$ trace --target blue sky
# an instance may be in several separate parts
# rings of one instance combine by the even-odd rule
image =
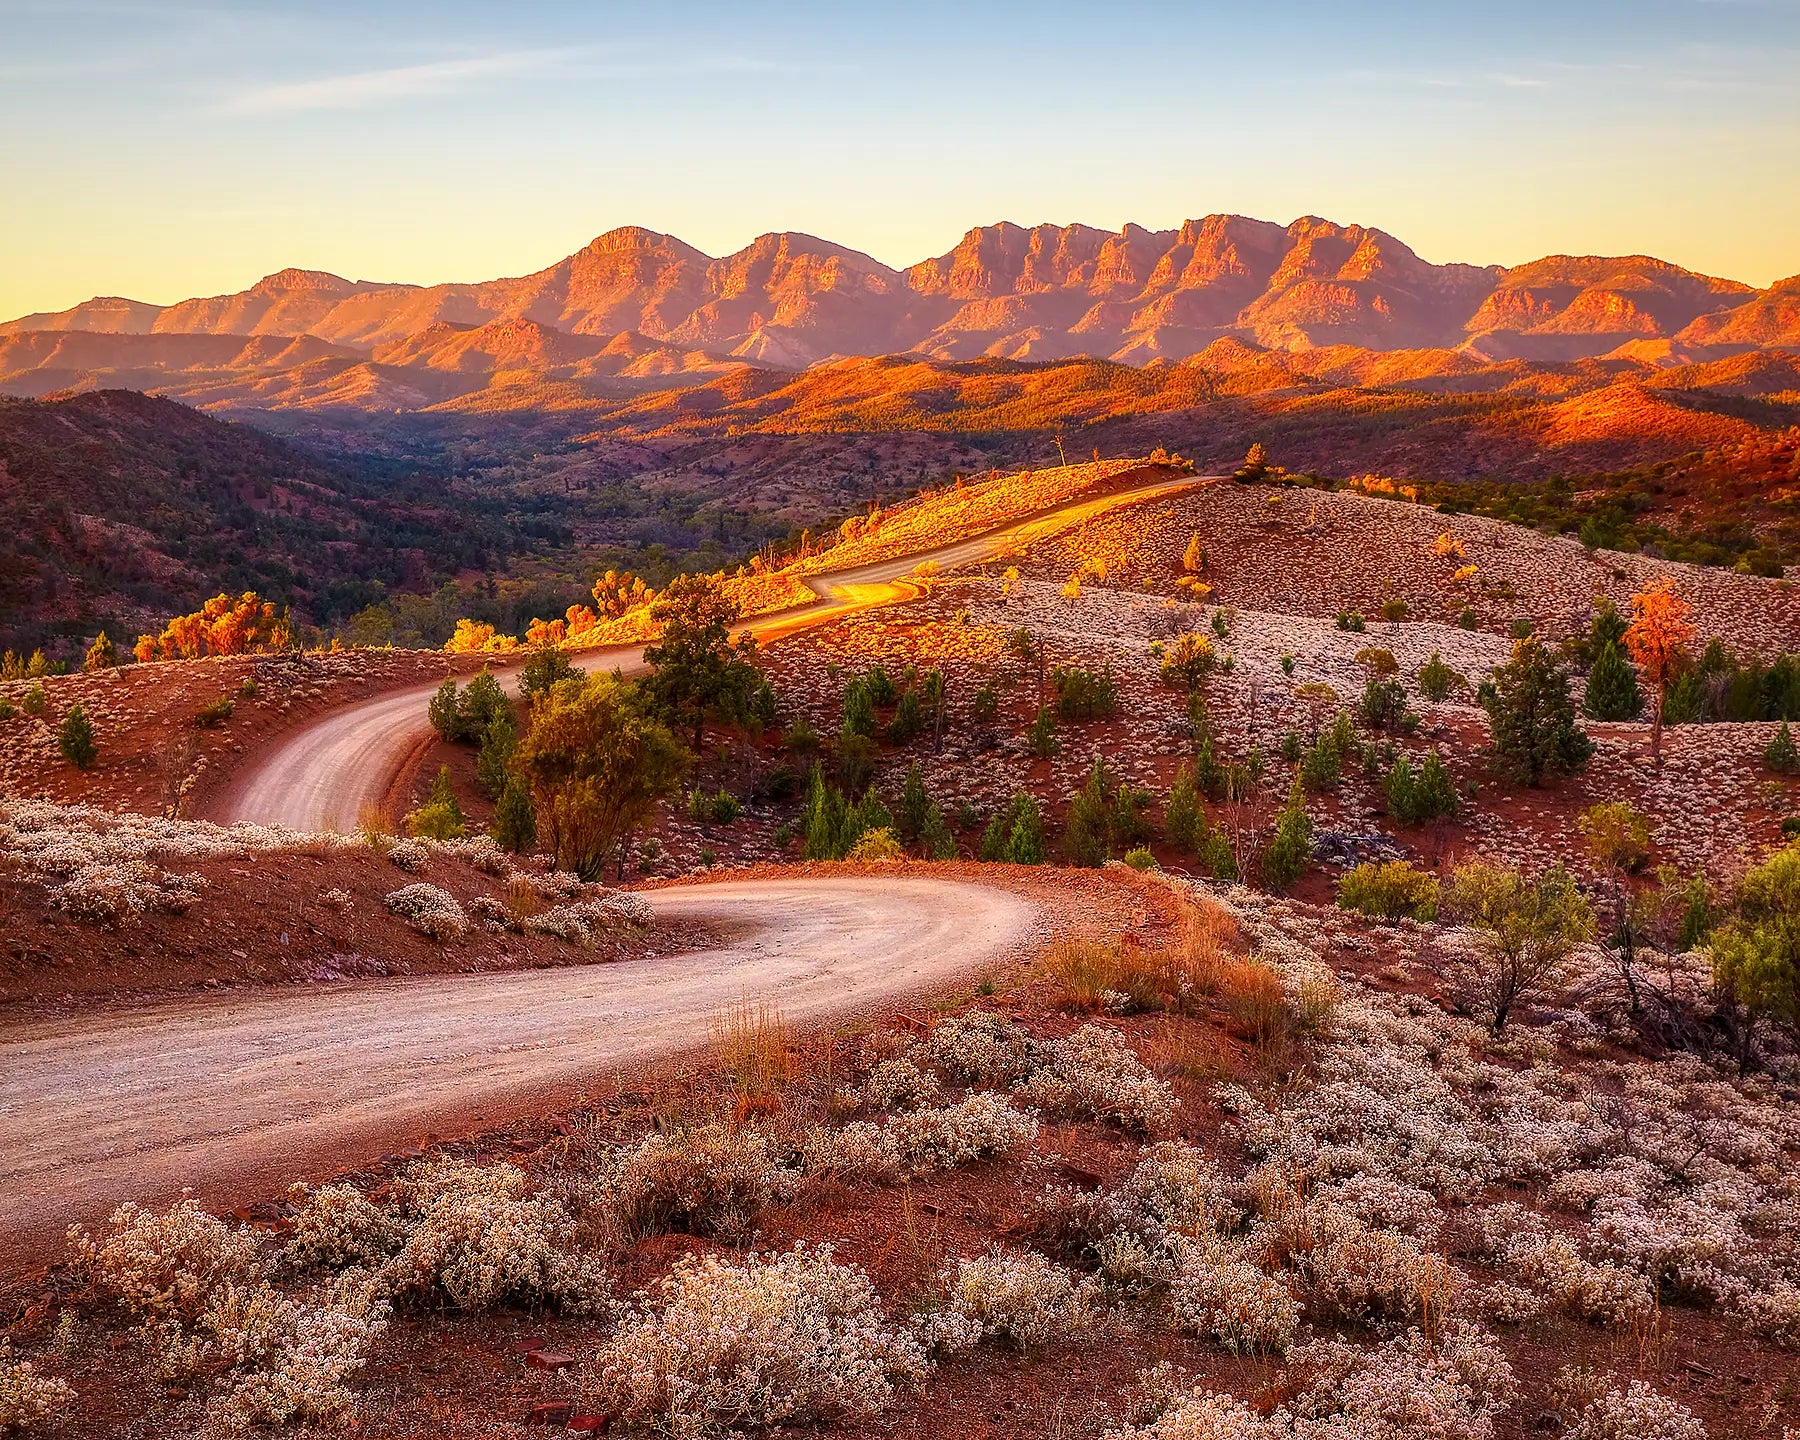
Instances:
[[[770,229],[804,229],[901,265],[948,249],[968,226],[1000,219],[1164,226],[1220,209],[1284,221],[1309,213],[1390,229],[1429,259],[1513,263],[1553,252],[1645,253],[1761,285],[1800,268],[1800,0],[1565,0],[1559,3],[1111,3],[720,4],[510,3],[168,3],[164,0],[0,0],[0,216],[0,316],[65,306],[99,292],[159,301],[230,291],[289,263],[372,279],[477,279],[538,269],[616,224],[647,224],[721,254]]]

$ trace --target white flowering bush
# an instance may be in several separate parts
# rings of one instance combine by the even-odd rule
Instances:
[[[746,1236],[765,1207],[791,1195],[797,1176],[782,1164],[768,1136],[756,1128],[711,1123],[651,1134],[634,1146],[624,1147],[608,1155],[602,1165],[601,1191],[617,1224],[629,1235],[670,1231],[734,1237]]]
[[[1108,1430],[1102,1440],[1263,1440],[1278,1433],[1272,1425],[1234,1396],[1198,1391],[1173,1402],[1151,1423],[1138,1428]]]
[[[570,1312],[604,1311],[611,1302],[607,1280],[597,1260],[574,1249],[574,1220],[551,1196],[531,1193],[531,1181],[523,1172],[503,1164],[479,1166],[450,1158],[416,1164],[394,1188],[408,1226],[405,1241],[378,1273],[391,1295],[473,1311],[505,1303],[532,1305],[550,1302]]]
[[[641,1295],[598,1357],[602,1388],[621,1423],[685,1440],[698,1440],[744,1427],[817,1424],[871,1418],[892,1403],[898,1385],[922,1380],[928,1370],[924,1350],[911,1332],[889,1325],[866,1275],[833,1259],[830,1248],[798,1246],[784,1254],[731,1261],[716,1255],[684,1256],[650,1294]]]
[[[151,913],[185,914],[208,883],[198,873],[169,873],[142,859],[85,866],[51,892],[54,904],[77,918],[92,923],[115,927],[124,922],[138,920]]]
[[[584,948],[594,948],[606,935],[626,928],[639,929],[652,927],[655,922],[654,912],[642,896],[616,891],[600,897],[559,904],[538,914],[524,917],[522,927],[529,932],[550,935]]]
[[[351,1266],[376,1267],[400,1244],[405,1231],[398,1221],[350,1185],[326,1185],[307,1193],[303,1187],[296,1187],[295,1198],[299,1200],[294,1217],[292,1235],[282,1255],[286,1262],[297,1269],[327,1268],[340,1269]]]
[[[1252,1262],[1243,1249],[1216,1241],[1204,1244],[1186,1243],[1179,1247],[1179,1265],[1169,1287],[1169,1309],[1180,1330],[1217,1340],[1225,1349],[1238,1354],[1256,1354],[1285,1351],[1292,1342],[1300,1319],[1300,1305],[1287,1285]]]
[[[1151,1146],[1123,1188],[1129,1207],[1171,1232],[1196,1236],[1216,1230],[1234,1230],[1245,1217],[1237,1199],[1237,1188],[1202,1149],[1184,1142],[1168,1141]]]
[[[958,1082],[1009,1085],[1026,1077],[1038,1067],[1039,1047],[1032,1037],[1020,1026],[991,1011],[975,1010],[941,1020],[934,1028],[925,1048],[929,1061]]]
[[[1518,1281],[1545,1297],[1550,1303],[1578,1317],[1608,1323],[1622,1323],[1653,1309],[1656,1294],[1643,1276],[1624,1267],[1587,1260],[1568,1236],[1550,1231],[1541,1217],[1511,1201],[1478,1211],[1472,1218],[1490,1257],[1501,1263],[1509,1280]]]
[[[888,1122],[886,1130],[903,1165],[916,1170],[948,1169],[1010,1152],[1031,1142],[1038,1133],[1038,1121],[990,1093],[980,1092],[954,1104],[898,1114]]]
[[[388,843],[385,847],[386,858],[397,868],[407,873],[414,874],[422,873],[426,869],[432,853],[424,841],[416,839],[404,839]]]
[[[76,1397],[74,1390],[62,1379],[40,1373],[32,1362],[16,1359],[5,1341],[0,1341],[0,1433],[16,1432],[26,1434],[52,1425],[66,1417],[73,1407]]]
[[[808,1134],[802,1146],[802,1167],[807,1175],[829,1177],[848,1182],[882,1183],[897,1179],[900,1173],[901,1157],[893,1136],[880,1125],[858,1121],[836,1128],[819,1126]]]
[[[1617,1387],[1607,1387],[1595,1377],[1578,1372],[1564,1372],[1558,1387],[1567,1425],[1562,1433],[1569,1440],[1706,1440],[1706,1428],[1684,1405],[1659,1393],[1642,1380],[1632,1379]]]
[[[461,940],[471,928],[468,916],[454,896],[437,886],[421,882],[403,887],[385,896],[384,903],[387,909],[430,938],[442,942]]]
[[[1296,1440],[1359,1440],[1362,1436],[1415,1440],[1493,1440],[1495,1419],[1513,1403],[1517,1392],[1509,1364],[1493,1338],[1477,1328],[1456,1322],[1435,1340],[1415,1328],[1369,1351],[1338,1341],[1315,1342],[1290,1353],[1290,1365],[1304,1385],[1271,1420],[1267,1434],[1291,1436]]]
[[[1034,1348],[1056,1337],[1089,1327],[1094,1322],[1096,1293],[1092,1281],[1081,1280],[1036,1252],[1010,1253],[996,1249],[977,1259],[962,1260],[944,1273],[945,1307],[979,1328],[981,1339],[1002,1340],[1021,1350]]]
[[[1169,1123],[1176,1103],[1171,1087],[1153,1076],[1117,1031],[1090,1022],[1065,1039],[1044,1047],[1044,1063],[1015,1091],[1022,1101],[1051,1113],[1069,1114],[1118,1123],[1127,1130],[1144,1134]]]
[[[213,1377],[209,1414],[250,1427],[278,1426],[293,1421],[327,1421],[343,1413],[355,1399],[347,1384],[366,1364],[370,1351],[386,1331],[390,1311],[374,1278],[363,1272],[347,1277],[323,1303],[307,1304],[292,1300],[264,1282],[246,1287],[228,1285],[214,1294],[198,1328],[199,1334],[181,1357],[195,1373]]]
[[[159,1214],[128,1201],[113,1211],[104,1234],[96,1237],[75,1226],[68,1237],[91,1289],[134,1316],[149,1320],[197,1321],[214,1292],[227,1285],[251,1285],[262,1281],[265,1269],[252,1234],[234,1229],[189,1199]]]
[[[1311,1246],[1297,1258],[1307,1283],[1309,1307],[1315,1318],[1358,1321],[1377,1319],[1401,1320],[1447,1312],[1458,1287],[1458,1274],[1443,1256],[1423,1250],[1415,1240],[1398,1230],[1371,1230],[1349,1212],[1331,1204],[1315,1202],[1306,1207],[1301,1221],[1313,1240]]]
[[[941,1088],[935,1076],[921,1068],[909,1056],[898,1056],[883,1060],[873,1067],[863,1086],[864,1099],[872,1110],[889,1110],[899,1108],[915,1108],[935,1100]]]

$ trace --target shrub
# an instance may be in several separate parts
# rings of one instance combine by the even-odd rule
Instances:
[[[394,1187],[394,1195],[411,1222],[406,1240],[381,1273],[393,1292],[472,1311],[504,1303],[536,1304],[554,1301],[573,1311],[600,1309],[608,1302],[604,1279],[592,1263],[572,1250],[574,1223],[561,1206],[548,1196],[530,1194],[530,1178],[509,1165],[479,1166],[451,1158],[416,1164]]]
[[[1439,652],[1434,650],[1430,658],[1418,671],[1416,677],[1420,693],[1433,702],[1440,703],[1448,699],[1451,694],[1469,688],[1467,679],[1445,662]]]
[[[1409,717],[1406,691],[1398,681],[1372,678],[1367,681],[1359,706],[1359,712],[1363,721],[1370,729],[1378,732],[1394,729],[1406,728]]]
[[[1336,618],[1336,625],[1339,630],[1354,633],[1364,633],[1366,629],[1366,622],[1360,611],[1340,610]]]
[[[83,670],[90,673],[113,667],[117,661],[116,647],[105,631],[100,631],[84,655]]]
[[[917,690],[909,688],[902,694],[888,727],[887,738],[892,745],[901,746],[908,744],[921,733],[924,727]]]
[[[1009,1085],[1031,1073],[1039,1065],[1040,1047],[1024,1029],[990,1010],[978,1009],[945,1018],[934,1027],[926,1045],[926,1057],[949,1076],[962,1083]]]
[[[1337,903],[1343,908],[1378,917],[1393,918],[1405,916],[1424,922],[1435,918],[1439,895],[1439,885],[1434,877],[1403,860],[1363,863],[1341,876]]]
[[[1108,718],[1115,714],[1117,707],[1117,688],[1110,669],[1096,672],[1073,666],[1059,666],[1052,669],[1050,678],[1056,698],[1057,716],[1063,720],[1082,722]]]
[[[1123,858],[1123,863],[1135,870],[1144,872],[1161,869],[1151,850],[1145,847],[1138,847],[1128,851]]]
[[[1707,1429],[1687,1408],[1671,1398],[1660,1395],[1641,1379],[1627,1379],[1622,1386],[1609,1387],[1596,1376],[1566,1371],[1557,1379],[1556,1396],[1567,1427],[1562,1432],[1566,1440],[1706,1440]]]
[[[1765,769],[1777,774],[1788,775],[1800,774],[1800,748],[1796,747],[1788,722],[1783,719],[1777,732],[1763,752],[1762,763]]]
[[[1164,1126],[1171,1118],[1177,1101],[1167,1085],[1152,1075],[1119,1033],[1104,1026],[1091,1023],[1048,1047],[1044,1062],[1017,1092],[1022,1100],[1047,1111],[1115,1122],[1130,1131],[1142,1133]]]
[[[517,745],[517,736],[510,709],[504,709],[490,720],[481,732],[475,774],[476,782],[482,793],[492,800],[498,801],[504,793],[509,780],[508,769]]]
[[[990,1093],[980,1092],[950,1106],[922,1109],[896,1115],[886,1127],[900,1161],[913,1170],[950,1169],[1013,1151],[1036,1137],[1038,1122]]]
[[[524,784],[515,778],[509,778],[497,802],[491,833],[496,843],[511,853],[522,854],[535,845],[537,833],[536,814],[529,792]]]
[[[405,823],[408,834],[413,837],[444,841],[462,838],[466,832],[466,820],[452,786],[448,765],[441,767],[425,803],[406,816]]]
[[[8,697],[0,694],[0,722],[10,721],[17,712]]]
[[[921,1069],[912,1059],[902,1056],[883,1060],[873,1068],[864,1085],[864,1095],[870,1107],[879,1110],[917,1107],[936,1097],[940,1089],[936,1077]]]
[[[1495,672],[1492,681],[1482,687],[1481,702],[1488,713],[1492,737],[1489,754],[1496,771],[1513,782],[1536,786],[1551,777],[1584,769],[1594,746],[1575,721],[1567,673],[1538,641],[1526,637],[1515,645],[1512,660]]]
[[[1457,1286],[1457,1273],[1444,1257],[1427,1252],[1409,1236],[1392,1229],[1370,1229],[1341,1208],[1328,1202],[1307,1206],[1306,1222],[1314,1240],[1300,1261],[1308,1286],[1309,1306],[1315,1318],[1354,1321],[1424,1319],[1430,1322],[1447,1312]]]
[[[466,913],[453,895],[437,886],[421,882],[406,886],[385,896],[384,901],[386,908],[429,937],[440,942],[459,940],[467,934],[470,924]]]
[[[20,707],[26,715],[40,719],[46,711],[46,697],[42,686],[35,684],[27,689],[20,702]]]
[[[904,850],[890,828],[882,827],[862,833],[845,857],[849,861],[866,863],[898,860],[904,858]]]
[[[198,1321],[214,1291],[228,1285],[253,1285],[264,1277],[254,1235],[234,1230],[189,1199],[160,1215],[127,1201],[112,1212],[105,1235],[97,1239],[74,1227],[68,1236],[92,1290],[137,1317],[148,1320]]]
[[[643,1141],[609,1156],[602,1184],[614,1217],[624,1231],[633,1236],[670,1232],[737,1238],[749,1235],[764,1208],[791,1193],[793,1176],[781,1166],[766,1135],[753,1127],[734,1128],[714,1123],[648,1135]]]
[[[1601,645],[1586,682],[1583,709],[1588,718],[1604,721],[1634,720],[1642,713],[1643,703],[1635,673],[1622,654],[1618,643],[1609,640]]]
[[[566,680],[577,679],[580,674],[562,650],[554,646],[542,646],[533,651],[520,671],[518,689],[522,697],[529,698],[550,692],[557,685]]]
[[[97,757],[97,748],[92,727],[83,706],[77,703],[69,709],[58,729],[58,747],[62,756],[79,770],[85,770],[91,767]]]
[[[884,1183],[899,1177],[901,1161],[893,1139],[881,1126],[866,1122],[854,1122],[838,1128],[820,1127],[810,1131],[802,1144],[801,1165],[808,1177],[827,1177],[842,1182]]]
[[[1306,809],[1305,796],[1300,776],[1296,774],[1286,803],[1277,818],[1274,834],[1263,854],[1261,867],[1263,880],[1272,888],[1282,889],[1292,884],[1303,872],[1312,852],[1312,823]]]
[[[979,858],[984,861],[1023,864],[1042,864],[1048,859],[1048,848],[1040,811],[1033,797],[1022,791],[1017,793],[1005,808],[996,812],[983,833],[978,852]]]
[[[1192,694],[1218,661],[1210,639],[1202,635],[1185,633],[1178,637],[1162,658],[1160,669],[1161,678],[1166,685],[1183,689]]]
[[[1382,620],[1390,622],[1398,622],[1403,621],[1407,618],[1409,611],[1409,606],[1407,601],[1399,597],[1391,597],[1382,603],[1379,613]]]
[[[300,1269],[324,1268],[339,1269],[352,1265],[375,1269],[400,1245],[404,1230],[392,1217],[349,1184],[321,1186],[302,1198],[295,1212],[293,1231],[282,1255],[288,1264]]]
[[[1290,1289],[1224,1244],[1213,1240],[1181,1245],[1179,1267],[1170,1285],[1169,1308],[1180,1330],[1214,1339],[1233,1354],[1260,1354],[1285,1351],[1292,1341],[1300,1319],[1300,1308]]]
[[[977,723],[991,722],[998,714],[1000,697],[998,689],[991,680],[985,680],[971,695],[970,711],[971,717]]]
[[[1406,756],[1397,754],[1384,786],[1388,814],[1400,824],[1416,824],[1454,814],[1459,805],[1454,783],[1440,755],[1434,750],[1427,757],[1416,774]]]
[[[1031,725],[1027,730],[1025,736],[1028,753],[1035,759],[1051,759],[1060,752],[1060,740],[1056,732],[1054,716],[1048,707],[1042,707]]]
[[[1593,937],[1593,915],[1569,871],[1558,865],[1532,881],[1506,868],[1473,861],[1456,869],[1443,899],[1448,914],[1472,926],[1482,938],[1482,953],[1474,978],[1474,998],[1490,1017],[1495,1034],[1502,1032],[1514,1007],[1557,982],[1572,950]]]
[[[976,1260],[960,1260],[943,1278],[947,1294],[946,1308],[978,1327],[979,1338],[1001,1340],[1020,1350],[1029,1350],[1058,1337],[1088,1328],[1095,1320],[1092,1285],[1078,1283],[1070,1273],[1034,1251],[1015,1255],[996,1249]]]
[[[896,1384],[921,1380],[927,1371],[923,1352],[914,1337],[887,1325],[870,1281],[861,1271],[834,1261],[829,1247],[797,1247],[773,1258],[754,1254],[736,1262],[714,1255],[682,1257],[649,1295],[642,1295],[597,1359],[609,1408],[626,1427],[651,1427],[680,1437],[710,1437],[745,1427],[802,1426],[872,1418],[893,1401]]]
[[[14,1359],[6,1342],[0,1340],[0,1433],[30,1433],[41,1427],[53,1426],[65,1418],[73,1408],[76,1397],[74,1390],[62,1379],[40,1374],[32,1362]]]

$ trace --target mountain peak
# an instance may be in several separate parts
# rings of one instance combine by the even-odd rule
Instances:
[[[300,292],[321,292],[333,294],[348,295],[357,288],[352,282],[329,272],[291,267],[266,275],[252,287],[249,293],[261,297],[271,297]]]

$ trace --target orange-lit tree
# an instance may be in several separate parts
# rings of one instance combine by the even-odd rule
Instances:
[[[1631,598],[1632,621],[1625,633],[1625,643],[1642,677],[1654,688],[1652,747],[1656,763],[1660,765],[1665,703],[1668,689],[1687,663],[1687,649],[1697,632],[1689,620],[1690,606],[1676,593],[1671,579],[1662,576]]]
[[[237,655],[287,649],[293,638],[286,610],[262,599],[254,592],[245,592],[235,599],[223,593],[207,601],[200,610],[171,619],[159,635],[140,635],[133,650],[139,661],[197,658],[206,655]]]

